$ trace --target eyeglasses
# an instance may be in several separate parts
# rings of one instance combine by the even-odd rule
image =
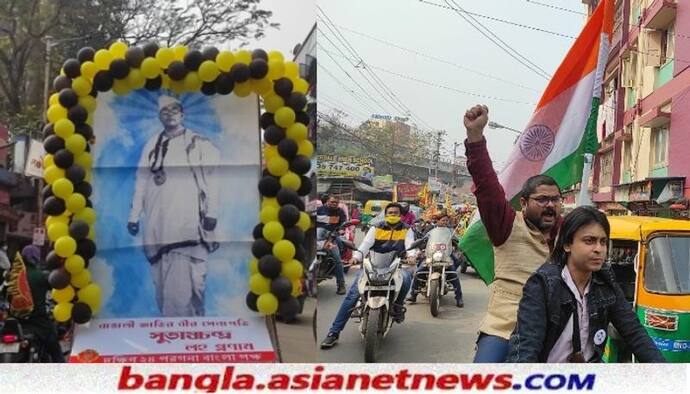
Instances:
[[[538,206],[543,207],[547,206],[549,202],[554,203],[552,204],[556,205],[560,204],[563,200],[561,196],[541,196],[539,197],[535,197],[537,198],[530,197],[530,199],[535,201],[536,202]]]

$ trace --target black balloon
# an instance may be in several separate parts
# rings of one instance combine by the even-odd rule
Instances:
[[[55,253],[55,251],[50,251],[46,257],[45,264],[46,269],[50,270],[54,270],[59,268],[62,267],[64,260]]]
[[[277,313],[281,316],[286,320],[293,320],[295,316],[300,313],[301,307],[300,303],[295,297],[291,297],[287,299],[280,301]]]
[[[92,240],[88,239],[82,239],[77,242],[77,253],[86,260],[94,257],[96,253],[96,245]]]
[[[196,71],[204,60],[204,55],[198,50],[194,49],[187,52],[184,57],[184,63],[185,67],[189,70]]]
[[[296,112],[302,111],[307,104],[307,100],[305,95],[301,93],[297,92],[292,92],[285,102],[287,106],[291,108]]]
[[[268,55],[266,51],[262,49],[254,49],[256,50],[252,51],[252,59],[254,60],[261,59],[265,61],[266,63],[268,60]]]
[[[258,223],[254,228],[252,233],[253,237],[255,240],[259,239],[263,237],[263,230],[264,224],[262,223]]]
[[[262,79],[267,75],[268,71],[268,65],[266,61],[262,59],[257,59],[250,62],[249,69],[251,78],[256,79]]]
[[[295,260],[299,261],[303,263],[305,262],[306,255],[306,251],[302,244],[298,245],[296,245]]]
[[[234,86],[234,82],[228,73],[222,73],[215,79],[216,91],[219,94],[226,95],[232,92]]]
[[[149,42],[145,44],[142,46],[145,56],[150,57],[155,57],[157,50],[158,52],[159,46],[154,42]]]
[[[146,56],[142,48],[137,46],[133,46],[128,48],[125,54],[125,59],[128,65],[133,68],[139,68],[143,60]]]
[[[70,284],[71,276],[66,270],[62,268],[58,268],[51,271],[48,277],[48,281],[51,288],[58,289],[63,289]]]
[[[285,228],[284,239],[289,241],[296,245],[299,245],[303,243],[305,238],[304,233],[299,227],[295,226],[296,227]]]
[[[81,65],[77,59],[72,58],[67,60],[63,63],[63,70],[66,76],[73,79],[78,77],[81,73],[80,67]]]
[[[278,143],[277,149],[281,156],[288,160],[294,159],[296,155],[299,148],[297,144],[293,139],[286,138]]]
[[[72,152],[68,150],[63,148],[58,151],[54,154],[53,160],[56,166],[63,169],[67,169],[74,164],[74,156]]]
[[[294,202],[296,203],[295,206],[301,211],[305,211],[305,204],[303,200],[304,199],[300,199]]]
[[[292,92],[293,88],[293,82],[288,78],[284,77],[279,79],[274,82],[274,89],[275,93],[284,98],[288,98]]]
[[[45,125],[42,132],[43,132],[43,135],[44,139],[52,135],[54,135],[54,128],[52,123],[49,123]]]
[[[259,296],[249,291],[246,297],[246,304],[250,310],[255,311],[253,312],[258,312],[257,301]]]
[[[85,221],[79,220],[73,220],[69,227],[69,233],[71,237],[78,241],[84,239],[88,236],[90,230],[89,225]]]
[[[264,112],[260,117],[260,124],[261,128],[265,130],[269,127],[276,124],[275,123],[274,118],[274,114],[269,112]]]
[[[187,69],[185,66],[185,64],[179,61],[174,61],[169,64],[167,71],[168,76],[173,80],[178,81],[183,80],[187,74]]]
[[[264,256],[272,253],[272,244],[266,240],[261,238],[254,241],[252,245],[252,254],[258,259]]]
[[[76,92],[71,88],[67,88],[60,91],[58,96],[58,100],[61,105],[66,108],[70,108],[78,104],[78,96]]]
[[[307,127],[310,123],[310,117],[307,113],[303,111],[298,111],[300,112],[296,112],[296,122],[298,122],[303,124]]]
[[[271,293],[279,300],[286,300],[291,297],[291,295],[293,288],[292,284],[290,280],[284,277],[278,277],[273,279],[271,283]]]
[[[246,64],[240,63],[236,63],[231,67],[230,71],[230,75],[233,80],[238,83],[246,82],[250,77],[250,72],[249,68]]]
[[[219,50],[217,48],[213,47],[206,47],[202,49],[202,54],[205,60],[208,60],[215,61],[218,54],[219,54]]]
[[[72,319],[75,323],[80,324],[85,324],[90,320],[92,316],[92,312],[91,307],[87,304],[82,302],[78,302],[73,305],[72,311]]]
[[[98,90],[94,87],[92,85],[91,93],[90,91],[89,95],[95,98],[98,96]]]
[[[295,202],[300,200],[299,195],[293,190],[285,188],[282,188],[276,195],[277,200],[281,206],[289,204],[296,205],[298,204]]]
[[[73,165],[69,167],[66,171],[66,178],[70,180],[73,184],[77,184],[82,182],[85,178],[86,174],[85,169],[81,166],[77,164],[73,164]]]
[[[85,123],[88,117],[88,111],[83,107],[77,104],[68,110],[68,119],[72,121],[76,125],[86,124]]]
[[[86,62],[87,61],[93,61],[95,55],[95,51],[93,48],[89,47],[83,47],[78,51],[77,55],[77,59],[82,63]]]
[[[81,194],[87,198],[91,196],[92,192],[92,188],[90,184],[87,182],[83,182],[76,184],[74,187],[74,191],[77,193]]]
[[[63,139],[56,135],[52,135],[44,140],[44,148],[47,153],[54,154],[61,149],[65,147]]]
[[[147,79],[145,85],[145,89],[151,91],[155,91],[161,88],[162,84],[162,76],[158,76],[152,79]]]
[[[277,278],[280,274],[282,265],[281,261],[271,254],[267,254],[260,258],[258,264],[258,269],[259,273],[265,277],[271,279]]]
[[[310,194],[312,189],[312,184],[311,179],[303,175],[301,175],[300,178],[301,180],[301,184],[297,192],[300,196],[306,196]]]
[[[46,199],[43,205],[44,211],[47,214],[53,216],[58,216],[63,214],[66,209],[64,200],[63,200],[54,196]]]
[[[276,125],[272,125],[265,129],[264,136],[264,140],[268,143],[272,145],[278,145],[281,141],[285,139],[286,133],[284,129],[279,127]]]
[[[109,91],[113,85],[113,78],[109,71],[101,70],[96,73],[93,80],[93,85],[98,91],[103,92]]]
[[[281,186],[278,179],[273,176],[269,175],[261,178],[258,185],[259,189],[261,195],[267,197],[275,197],[279,190],[280,190]]]
[[[65,75],[61,75],[57,77],[56,77],[53,82],[53,87],[54,91],[58,92],[64,89],[71,88],[71,79]]]
[[[41,192],[42,200],[45,202],[46,199],[50,197],[54,196],[52,190],[52,185],[48,184],[45,186],[44,186]]]
[[[201,89],[201,92],[205,95],[210,96],[216,94],[216,90],[215,83],[213,82],[203,82]]]
[[[298,155],[290,161],[290,170],[294,172],[299,175],[303,175],[307,173],[311,168],[311,160],[307,157],[303,155]]]
[[[122,79],[126,78],[130,71],[130,67],[127,62],[123,59],[116,59],[111,62],[109,69],[112,76],[117,79]]]
[[[76,125],[75,130],[75,132],[81,135],[88,141],[93,137],[93,131],[92,127],[85,123],[80,125]]]
[[[285,204],[280,208],[279,213],[279,220],[281,224],[285,227],[291,227],[295,225],[299,221],[300,215],[300,211],[295,205],[291,204]]]

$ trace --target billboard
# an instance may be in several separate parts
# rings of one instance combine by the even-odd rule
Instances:
[[[348,177],[371,177],[374,173],[374,162],[372,158],[367,158],[351,156],[325,155],[317,155],[317,177],[337,176]]]

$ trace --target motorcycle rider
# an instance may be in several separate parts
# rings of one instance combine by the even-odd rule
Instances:
[[[451,281],[451,283],[455,290],[456,306],[463,309],[464,305],[462,294],[461,283],[460,285],[459,275],[456,275],[456,278]],[[437,217],[436,224],[437,227],[451,227],[450,222],[450,218],[448,214],[443,212]],[[412,287],[412,291],[408,301],[412,303],[416,302],[418,288],[421,284],[419,280],[414,280]],[[451,257],[453,261],[453,269],[458,273],[461,262],[454,253],[451,253]],[[421,259],[417,268],[416,273],[424,273],[428,272],[428,268]],[[457,244],[457,239],[454,235],[451,242],[453,246]]]
[[[385,221],[370,228],[358,249],[362,257],[367,255],[370,250],[377,253],[386,253],[394,251],[404,251],[410,248],[414,242],[414,234],[407,225],[401,222],[401,206],[397,203],[390,203],[385,209]],[[363,274],[361,269],[357,274],[349,290],[338,311],[326,337],[321,344],[321,349],[331,348],[337,343],[340,333],[344,328],[360,296],[358,288],[359,277]],[[401,323],[404,319],[404,299],[410,288],[412,278],[409,272],[402,270],[402,282],[400,292],[393,305],[392,314],[396,322]],[[408,254],[408,260],[414,261],[416,253],[411,250]],[[351,263],[354,264],[358,262],[359,253],[354,253]]]
[[[333,195],[325,194],[322,198],[324,204],[317,209],[317,218],[316,222],[317,232],[317,241],[323,241],[328,233],[335,230],[347,220],[345,212],[339,206],[339,199]],[[337,288],[336,293],[341,296],[346,292],[345,288],[344,271],[341,256],[344,247],[339,237],[335,237],[334,242],[329,242],[324,245],[324,249],[328,252],[335,262],[334,273],[336,280]]]
[[[415,213],[410,210],[410,204],[406,202],[401,202],[400,204],[402,209],[401,210],[401,221],[409,226],[413,226],[416,220],[416,216]]]

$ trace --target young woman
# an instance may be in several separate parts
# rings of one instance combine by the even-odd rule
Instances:
[[[615,281],[610,265],[605,264],[610,231],[609,224],[604,214],[591,207],[578,207],[565,217],[549,261],[538,269],[526,282],[519,308],[516,327],[510,339],[508,362],[600,362],[606,342],[608,324],[612,323],[640,362],[666,362],[638,320]]]

